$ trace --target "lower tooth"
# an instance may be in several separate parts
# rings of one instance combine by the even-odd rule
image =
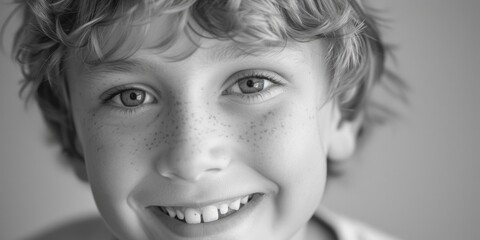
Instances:
[[[190,224],[196,224],[201,222],[201,214],[196,210],[191,208],[187,208],[185,211],[185,221]]]

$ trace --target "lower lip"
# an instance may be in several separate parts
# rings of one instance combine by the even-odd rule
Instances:
[[[153,219],[157,219],[172,232],[177,235],[183,237],[196,237],[205,236],[203,237],[212,236],[227,231],[239,225],[247,219],[252,213],[261,203],[265,196],[264,194],[255,194],[249,202],[239,210],[233,214],[232,214],[227,217],[212,222],[195,224],[188,224],[180,221],[174,218],[169,217],[164,213],[153,209],[149,209],[149,215],[153,216]]]

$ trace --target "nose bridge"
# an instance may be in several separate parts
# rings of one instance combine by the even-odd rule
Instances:
[[[157,168],[159,173],[163,176],[173,180],[196,181],[207,175],[218,172],[227,167],[230,161],[226,149],[221,140],[216,128],[215,117],[202,105],[206,104],[193,101],[183,101],[177,100],[172,103],[172,107],[167,115],[170,123],[166,130],[169,137],[168,145],[166,149],[159,158],[157,162]]]
[[[195,145],[201,144],[200,138],[208,138],[207,134],[215,131],[215,124],[210,121],[212,119],[211,114],[209,118],[209,111],[203,106],[207,104],[192,100],[186,101],[175,100],[172,105],[172,106],[167,115],[171,123],[167,130],[172,136],[172,141],[187,143],[189,141]]]

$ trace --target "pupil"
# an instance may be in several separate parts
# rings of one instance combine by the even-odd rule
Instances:
[[[254,87],[255,84],[253,80],[248,80],[246,84],[247,84],[248,87]]]
[[[130,93],[130,99],[132,100],[136,100],[137,98],[137,94],[135,93]]]

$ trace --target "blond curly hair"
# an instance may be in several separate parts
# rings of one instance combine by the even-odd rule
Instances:
[[[36,99],[45,119],[55,138],[63,148],[64,152],[76,159],[83,159],[75,146],[76,135],[71,115],[64,65],[65,59],[70,51],[82,56],[87,64],[112,61],[126,58],[140,48],[143,36],[147,34],[150,21],[155,17],[168,15],[172,18],[170,31],[160,38],[155,46],[159,51],[167,50],[181,34],[187,34],[191,39],[211,37],[221,40],[232,40],[240,44],[255,46],[283,46],[288,41],[299,41],[303,42],[321,39],[327,43],[326,60],[330,77],[330,92],[340,105],[344,120],[351,120],[364,113],[367,106],[368,95],[373,86],[382,81],[390,81],[384,75],[385,56],[387,48],[380,38],[379,30],[371,9],[359,0],[266,0],[259,1],[247,0],[104,0],[100,1],[82,0],[22,0],[17,2],[19,11],[23,14],[23,22],[15,37],[14,53],[21,66],[24,78],[22,91],[30,98]],[[114,55],[134,29],[134,25],[140,40],[133,46],[128,46],[131,51],[120,56]],[[115,32],[121,32],[121,37],[113,39],[109,37]],[[195,30],[193,25],[200,26],[208,35]],[[398,87],[403,84],[396,78],[390,78]],[[367,117],[362,126],[367,126],[373,117]],[[186,57],[192,50],[179,57]]]

